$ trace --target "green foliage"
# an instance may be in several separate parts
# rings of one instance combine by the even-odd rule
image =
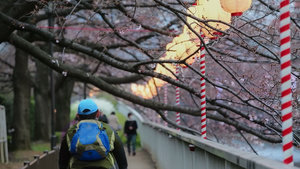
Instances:
[[[116,111],[116,116],[118,117],[119,121],[119,122],[122,126],[122,130],[121,130],[117,132],[121,139],[124,144],[126,141],[126,137],[124,135],[124,124],[126,120],[126,117],[124,116],[120,113],[117,113]]]
[[[70,120],[74,120],[76,116],[78,108],[79,103],[80,101],[79,100],[71,104],[70,109],[71,113],[70,111]]]
[[[51,150],[51,146],[49,142],[33,142],[31,145],[31,149],[35,151],[38,151]]]
[[[63,135],[61,135],[65,133],[62,132],[55,132],[56,138],[56,143],[59,144],[61,143]]]

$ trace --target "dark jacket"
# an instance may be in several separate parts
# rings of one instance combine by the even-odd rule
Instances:
[[[124,133],[130,135],[137,134],[137,127],[138,129],[137,122],[134,120],[126,120],[125,122],[124,129]]]
[[[106,123],[102,123],[102,124],[105,128],[108,136],[109,137],[109,141],[114,140],[112,145],[113,149],[109,154],[111,154],[109,156],[102,160],[94,161],[81,161],[77,159],[71,154],[69,150],[68,141],[67,137],[69,137],[71,140],[74,135],[76,131],[76,125],[71,126],[62,140],[59,155],[59,168],[62,169],[127,169],[128,164],[127,163],[126,155],[125,154],[123,145],[120,138],[116,132],[107,124]],[[115,165],[112,164],[114,163]]]

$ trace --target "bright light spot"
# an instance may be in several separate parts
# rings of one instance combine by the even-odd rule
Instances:
[[[197,31],[198,35],[191,31],[188,26],[184,25],[183,32],[179,36],[174,38],[173,41],[166,46],[166,51],[165,56],[160,60],[185,60],[187,64],[192,65],[196,60],[198,53],[194,52],[199,49],[201,43],[199,38],[202,25],[200,25],[198,21],[191,18],[187,16],[187,22],[190,27]],[[219,0],[209,0],[195,6],[191,6],[187,11],[187,13],[195,16],[201,19],[208,19],[221,20],[225,22],[230,22],[231,14],[226,12],[222,9],[220,5]],[[137,95],[147,99],[151,98],[157,94],[157,89],[159,90],[166,82],[156,78],[151,78],[146,85],[142,85],[132,84],[131,87],[132,92]],[[157,64],[154,71],[165,75],[175,79],[172,73],[173,71],[175,74],[175,68],[174,64],[170,63],[165,63],[164,66]],[[227,25],[221,24],[214,22],[209,22],[209,25],[216,28],[221,30],[225,30],[229,28]],[[202,30],[206,36],[213,35],[213,29],[202,29]],[[210,39],[204,38],[205,43]],[[195,53],[196,56],[190,56]],[[185,64],[180,66],[185,67]],[[212,7],[215,9],[210,8],[208,7]]]

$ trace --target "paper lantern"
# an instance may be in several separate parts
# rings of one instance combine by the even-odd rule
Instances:
[[[228,23],[230,23],[231,19],[231,14],[222,9],[221,5],[219,0],[201,0],[203,1],[198,1],[197,5],[195,6],[196,12],[195,16],[199,17],[200,19],[209,20],[219,20]],[[217,36],[215,35],[220,33],[219,32],[211,28],[210,28],[204,24],[201,24],[202,30],[202,31],[206,37],[213,38]],[[230,27],[226,25],[219,22],[208,22],[208,25],[216,29],[218,29],[224,31],[228,29]]]
[[[190,39],[190,34],[186,32],[185,32],[174,38],[172,42],[173,42],[172,45],[167,45],[167,46],[168,51],[176,51],[171,54],[175,60],[182,60],[187,59],[186,62],[187,64],[191,65],[194,63],[195,59],[195,57],[194,56],[188,57],[191,55],[199,48],[196,45],[199,43],[194,43],[194,40]],[[184,64],[180,64],[181,67],[186,68],[186,65]],[[169,52],[166,54],[168,55]],[[189,57],[188,59],[186,58]]]
[[[195,31],[199,33],[201,28],[200,25],[197,20],[194,19],[190,17],[189,18],[188,16],[186,21],[191,28],[195,30]],[[202,13],[203,13],[203,11],[202,7],[195,5],[191,7],[187,10],[187,13],[196,17],[199,17],[199,14]],[[196,42],[197,40],[199,44],[199,39],[196,35],[196,34],[192,32],[188,26],[184,26],[183,33],[183,34],[187,34],[189,35],[188,39],[189,39]]]
[[[251,5],[252,1],[253,0],[220,0],[220,3],[223,9],[227,12],[231,13],[231,16],[240,16],[244,13],[243,12],[249,9]]]

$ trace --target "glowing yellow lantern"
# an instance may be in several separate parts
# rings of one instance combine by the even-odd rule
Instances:
[[[244,13],[243,12],[249,9],[251,5],[252,1],[253,0],[220,0],[220,3],[223,9],[227,12],[231,13],[231,16],[240,16]]]
[[[195,42],[194,44],[194,41],[189,39],[189,35],[184,33],[174,39],[173,41],[175,44],[174,48],[176,49],[176,54],[175,59],[179,60],[183,60],[186,59],[186,63],[190,65],[195,62],[195,58],[194,56],[190,56],[199,48]],[[182,64],[180,64],[181,67],[186,68],[186,65]],[[189,57],[188,59],[186,58]]]
[[[190,27],[199,33],[201,29],[200,25],[197,20],[194,19],[190,17],[189,18],[188,16],[186,21]],[[195,33],[192,32],[188,26],[184,26],[183,33],[184,34],[185,34],[189,35],[188,39],[192,41],[199,42],[199,38],[197,37]],[[202,7],[201,9],[200,6],[198,6],[194,5],[196,6],[191,6],[187,11],[187,13],[194,16],[199,17],[199,13],[203,13]]]
[[[185,53],[186,49],[184,42],[180,42],[176,44],[176,52],[177,50],[176,55],[177,53],[176,58],[176,59],[180,60],[184,58],[185,57]]]
[[[186,57],[187,57],[193,54],[199,47],[197,46],[198,45],[190,41],[189,41],[185,43],[186,53]],[[190,57],[185,61],[190,65],[192,65],[195,61],[195,55]],[[187,67],[185,65],[184,64],[183,68]]]
[[[228,23],[230,23],[231,19],[231,17],[230,13],[227,12],[222,9],[221,5],[219,0],[199,0],[197,1],[196,10],[197,11],[196,16],[197,16],[201,19],[208,20],[219,20]],[[214,38],[219,32],[208,27],[203,24],[201,24],[202,28],[202,30],[205,36],[210,38]],[[214,28],[217,29],[224,31],[228,29],[230,27],[226,25],[219,22],[208,22],[209,25]]]

